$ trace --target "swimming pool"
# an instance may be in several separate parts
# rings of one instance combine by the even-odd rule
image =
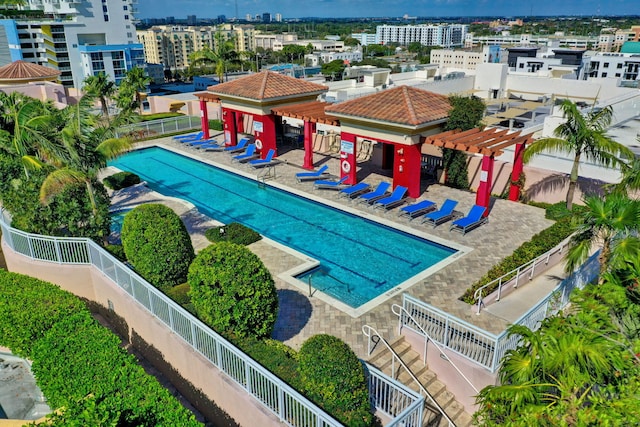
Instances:
[[[359,307],[456,253],[456,249],[414,236],[347,212],[268,186],[261,188],[253,180],[158,147],[154,147],[132,152],[111,162],[112,166],[138,174],[154,190],[165,195],[182,198],[191,202],[203,213],[223,223],[240,222],[269,238],[319,261],[320,267],[311,273],[313,287],[354,308]]]

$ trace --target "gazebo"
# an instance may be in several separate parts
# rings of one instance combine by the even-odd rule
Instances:
[[[225,143],[229,145],[237,145],[237,133],[249,133],[255,137],[256,148],[260,151],[263,159],[271,148],[277,151],[276,141],[277,117],[272,110],[285,106],[313,101],[321,94],[327,91],[326,86],[290,77],[269,71],[265,71],[228,82],[208,87],[207,92],[195,94],[201,100],[201,113],[205,135],[208,136],[208,125],[206,115],[206,103],[218,99],[221,104]],[[305,136],[307,131],[305,126]]]

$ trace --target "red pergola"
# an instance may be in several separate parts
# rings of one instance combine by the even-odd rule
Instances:
[[[465,152],[483,155],[481,176],[476,198],[476,204],[487,208],[484,216],[488,216],[493,174],[494,158],[503,154],[503,150],[508,147],[515,146],[514,159],[509,196],[509,200],[517,201],[520,191],[520,184],[519,180],[523,169],[522,155],[527,143],[532,141],[532,135],[523,135],[520,131],[511,133],[507,130],[487,129],[474,128],[466,131],[457,130],[444,132],[424,138],[424,143],[440,147],[453,149]]]

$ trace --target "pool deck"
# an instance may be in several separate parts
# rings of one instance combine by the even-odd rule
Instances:
[[[483,310],[480,315],[475,315],[475,308],[458,300],[465,290],[494,265],[534,235],[552,224],[544,215],[543,209],[496,198],[493,204],[489,222],[463,236],[459,233],[449,232],[449,223],[433,228],[415,221],[399,218],[397,208],[386,213],[357,205],[338,197],[338,192],[331,190],[313,190],[313,182],[298,183],[294,175],[302,170],[303,150],[285,148],[278,158],[281,162],[276,168],[276,178],[266,182],[296,192],[303,192],[309,197],[333,205],[359,210],[368,216],[376,216],[380,221],[393,223],[417,233],[452,242],[472,249],[452,263],[408,288],[407,293],[485,330],[496,334],[505,330],[512,318],[537,302],[527,298],[509,298],[513,303],[508,316],[500,311]],[[391,304],[401,304],[401,292],[356,318],[339,310],[316,296],[309,297],[307,291],[288,283],[278,276],[302,263],[301,259],[266,240],[251,244],[250,249],[260,257],[274,277],[279,294],[280,309],[273,337],[297,349],[310,336],[322,333],[332,334],[347,342],[360,357],[366,357],[366,340],[361,330],[364,324],[374,327],[389,341],[397,337],[398,318],[391,311]],[[140,144],[139,147],[157,145],[227,168],[234,169],[245,175],[255,177],[258,171],[244,165],[233,164],[228,153],[205,152],[181,145],[167,137]],[[423,193],[418,200],[428,199],[440,204],[447,198],[459,200],[457,210],[466,213],[475,202],[475,193],[455,189],[423,181]],[[201,236],[204,230],[217,223],[193,210],[191,205],[170,200],[166,202],[178,210],[190,231],[197,235],[193,240],[197,251],[208,243]],[[390,171],[372,169],[365,163],[358,166],[358,179],[374,185],[383,180],[391,181]],[[159,199],[156,193],[141,189],[137,195],[122,193],[119,200],[113,200],[119,205],[132,205]],[[314,156],[316,168],[327,163],[332,174],[339,175],[339,163],[336,154],[316,154]]]

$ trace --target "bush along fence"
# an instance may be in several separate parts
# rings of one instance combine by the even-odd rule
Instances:
[[[201,121],[200,117],[190,116],[179,116],[169,118],[147,121],[124,126],[116,131],[116,137],[130,136],[135,140],[137,140],[160,135],[169,134],[201,128]]]
[[[60,264],[90,265],[96,268],[181,338],[234,381],[282,422],[293,427],[307,427],[342,426],[339,422],[208,327],[90,239],[42,236],[25,232],[12,228],[4,210],[0,216],[0,227],[7,246],[16,252],[35,260]],[[373,406],[392,419],[386,426],[421,425],[424,398],[367,364],[367,379]]]

